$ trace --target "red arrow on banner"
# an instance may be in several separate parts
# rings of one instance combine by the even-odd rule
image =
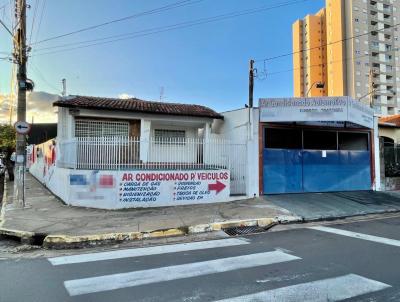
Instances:
[[[226,186],[226,185],[217,180],[215,184],[208,184],[208,190],[210,191],[215,190],[217,194],[223,190]]]

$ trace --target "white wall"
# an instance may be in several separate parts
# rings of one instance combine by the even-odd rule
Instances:
[[[259,196],[259,115],[259,108],[244,108],[236,110],[221,113],[224,117],[224,122],[222,123],[217,122],[213,123],[213,128],[214,136],[238,142],[244,142],[247,146],[246,150],[247,156],[246,158],[238,158],[238,161],[243,162],[246,166],[246,195],[249,197]]]
[[[224,202],[230,201],[230,178],[228,170],[201,170],[169,171],[150,171],[146,170],[138,171],[103,171],[68,169],[52,166],[48,173],[43,174],[44,164],[37,162],[30,167],[30,172],[52,192],[67,204],[75,206],[108,209],[153,207],[209,203]],[[187,180],[171,180],[149,181],[137,180],[137,174],[154,176],[179,173],[187,176]],[[112,178],[112,184],[104,186],[101,182],[102,177]],[[81,177],[84,182],[73,184],[72,177]],[[209,190],[211,185],[218,185],[223,188]]]
[[[60,139],[69,139],[73,137],[74,137],[74,133],[75,129],[74,124],[74,118],[69,112],[69,108],[59,107],[58,110],[57,137]]]
[[[378,115],[374,115],[374,127],[373,131],[374,139],[373,137],[374,144],[373,149],[374,147],[374,167],[375,171],[374,172],[375,176],[374,185],[373,189],[376,191],[380,191],[382,190],[381,185],[381,171],[380,162],[381,164],[380,157],[380,149],[379,130],[378,126],[379,122],[379,117]]]

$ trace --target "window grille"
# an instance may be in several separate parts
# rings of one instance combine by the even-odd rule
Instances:
[[[156,129],[155,128],[154,133],[155,142],[159,144],[165,143],[172,144],[185,144],[185,142],[186,134],[184,130],[172,130],[160,129]]]
[[[124,137],[129,136],[129,122],[110,121],[92,120],[76,120],[75,125],[75,136],[78,137],[119,137],[117,136]]]

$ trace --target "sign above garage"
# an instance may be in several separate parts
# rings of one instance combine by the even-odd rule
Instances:
[[[260,114],[260,121],[263,122],[348,122],[369,128],[373,128],[373,110],[366,105],[349,97],[320,97],[316,98],[263,98],[259,100]]]

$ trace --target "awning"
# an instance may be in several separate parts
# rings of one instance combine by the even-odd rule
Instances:
[[[263,98],[259,99],[260,117],[260,122],[347,122],[373,129],[373,109],[362,103],[346,96],[347,97],[329,97],[307,98]]]

